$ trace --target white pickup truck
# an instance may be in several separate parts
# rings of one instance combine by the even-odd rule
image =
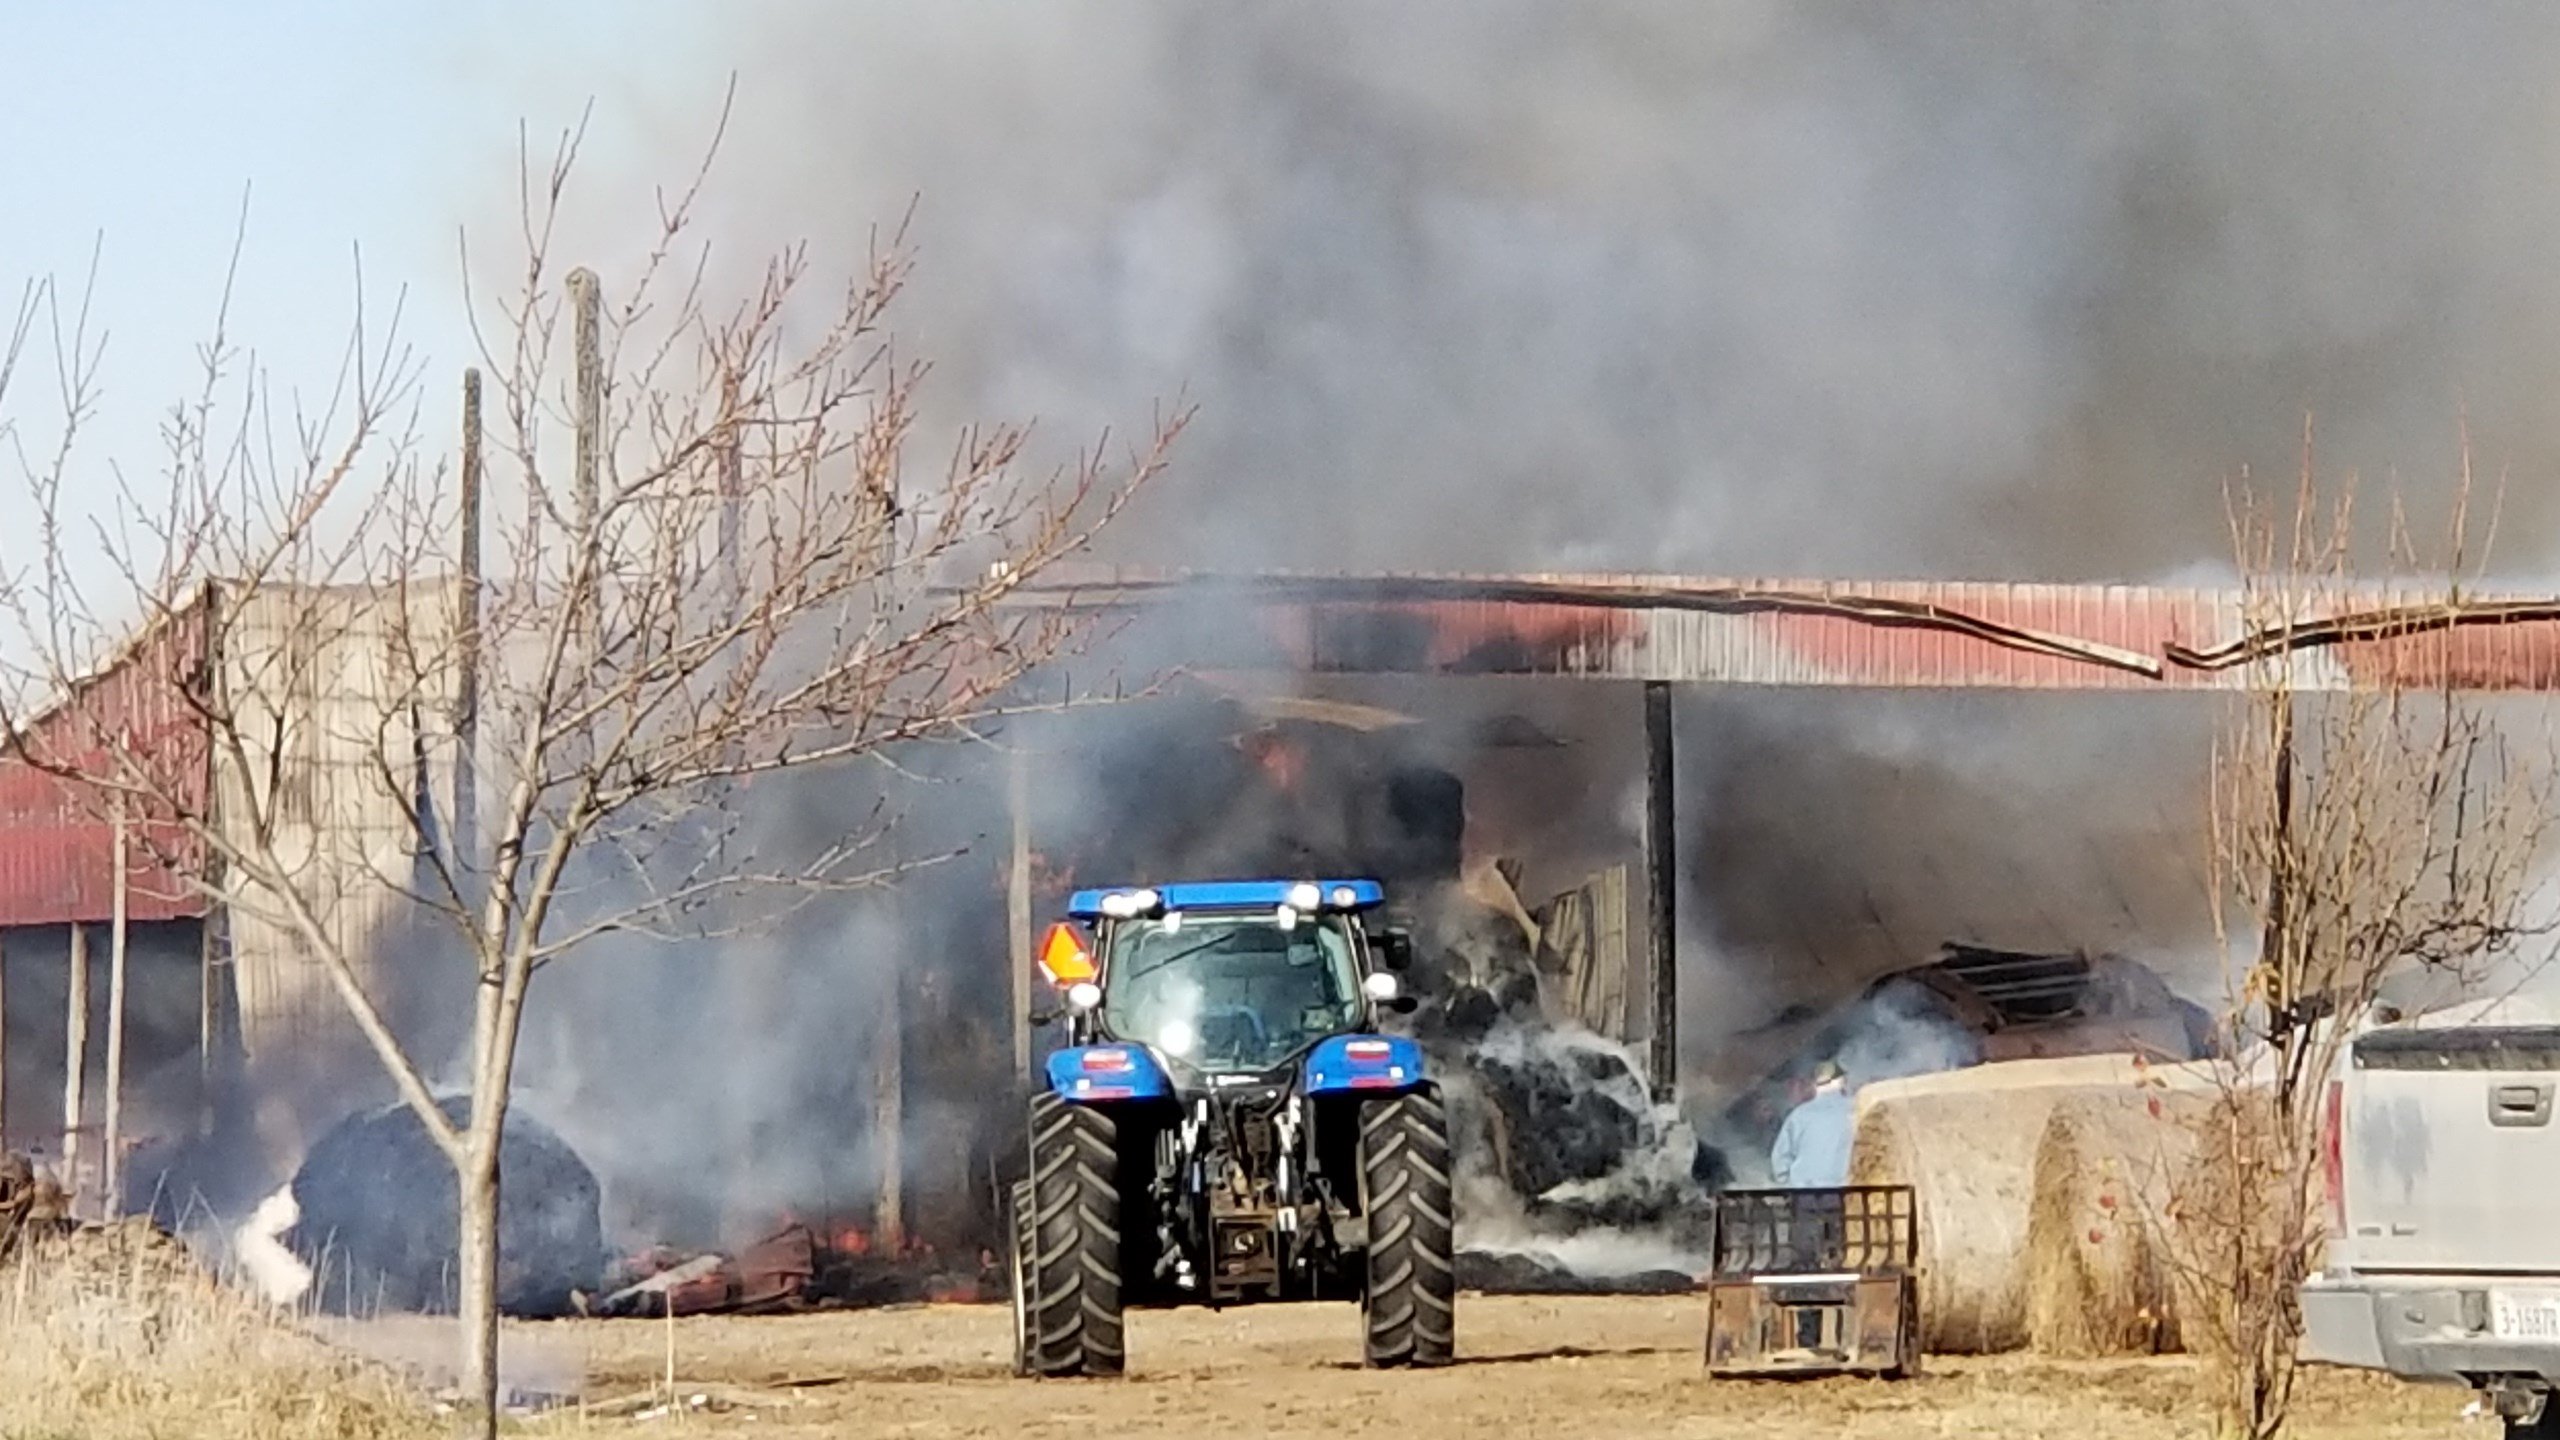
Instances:
[[[2324,1268],[2303,1287],[2303,1358],[2473,1386],[2505,1422],[2507,1436],[2560,1440],[2560,1403],[2545,1404],[2560,1381],[2560,1123],[2554,1116],[2555,1082],[2560,1082],[2560,1014],[2515,1003],[2482,1003],[2369,1029],[2355,1038],[2325,1096],[2324,1159],[2331,1211]]]

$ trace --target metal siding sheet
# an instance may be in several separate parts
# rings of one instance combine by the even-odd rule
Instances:
[[[408,882],[416,845],[406,811],[408,797],[388,789],[374,763],[377,754],[407,755],[420,738],[409,720],[411,705],[438,717],[449,713],[451,697],[443,684],[417,696],[395,660],[398,598],[350,590],[271,592],[244,598],[226,630],[223,679],[244,719],[279,736],[279,763],[271,783],[226,763],[217,770],[226,823],[242,824],[261,807],[272,807],[277,848],[336,948],[358,960],[361,978],[378,994],[385,938],[407,904],[393,882]],[[252,1055],[335,1031],[345,1022],[326,971],[270,902],[237,908],[232,917],[232,944],[244,1045]],[[450,620],[451,591],[440,588],[407,596],[418,650],[432,657]]]

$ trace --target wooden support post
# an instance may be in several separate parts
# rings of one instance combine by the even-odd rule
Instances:
[[[219,901],[212,903],[199,926],[199,1038],[197,1108],[197,1133],[200,1137],[212,1134],[217,1118],[215,1094],[215,1052],[217,987],[216,964],[220,915]]]
[[[1011,837],[1007,890],[1007,919],[1010,956],[1009,987],[1014,1073],[1017,1084],[1027,1080],[1032,1062],[1032,1007],[1033,929],[1030,869],[1028,756],[1017,742],[1007,750],[1008,786]]]
[[[7,1079],[8,1075],[7,1038],[7,996],[5,943],[0,943],[0,1152],[8,1149],[8,1130]]]
[[[1676,1097],[1679,1059],[1679,1026],[1675,766],[1670,685],[1650,680],[1643,688],[1648,772],[1645,841],[1650,923],[1651,1023],[1650,1065],[1655,1098],[1666,1101]]]
[[[114,813],[113,836],[109,995],[107,1019],[104,1127],[101,1160],[101,1207],[109,1219],[121,1214],[123,1171],[123,1138],[122,1115],[129,925],[129,854],[126,807],[120,796]]]
[[[86,926],[74,920],[69,930],[68,969],[68,1000],[66,1010],[66,1053],[63,1088],[62,1183],[76,1204],[80,1193],[79,1176],[82,1125],[85,1117],[85,1078],[89,1024],[89,973]]]
[[[892,966],[885,978],[877,1014],[874,1044],[875,1097],[872,1150],[880,1172],[873,1225],[875,1237],[885,1252],[894,1255],[904,1247],[903,1152],[904,1087],[903,1082],[903,969]],[[889,934],[903,933],[898,922],[897,879],[892,877],[885,901]]]

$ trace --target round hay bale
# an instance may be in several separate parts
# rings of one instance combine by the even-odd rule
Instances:
[[[2179,1347],[2177,1263],[2169,1232],[2171,1200],[2193,1159],[2199,1123],[2212,1100],[2200,1094],[2130,1089],[2122,1092],[2071,1096],[2053,1108],[2035,1154],[2026,1263],[2029,1338],[2039,1353],[2078,1358],[2174,1352]]]
[[[1931,1353],[1980,1354],[2016,1350],[2026,1343],[2025,1256],[2034,1154],[2048,1115],[2059,1098],[2073,1091],[2052,1087],[1998,1089],[1995,1083],[1979,1088],[1953,1088],[1882,1098],[1861,1106],[1850,1162],[1850,1183],[1911,1185],[1917,1201],[1922,1345]]]
[[[2181,1262],[2175,1277],[2184,1349],[2223,1364],[2251,1344],[2255,1317],[2299,1276],[2320,1263],[2319,1168],[2301,1163],[2280,1131],[2270,1091],[2257,1087],[2211,1098],[2194,1122],[2195,1139],[2180,1175],[2173,1242]],[[2287,1265],[2299,1265],[2292,1278],[2275,1278]],[[2297,1180],[2304,1188],[2287,1196]]]

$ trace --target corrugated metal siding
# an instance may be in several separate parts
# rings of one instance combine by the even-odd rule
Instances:
[[[1200,576],[1093,567],[1047,579],[1021,603],[1122,608],[1169,604],[1230,608],[1247,622],[1240,633],[1185,631],[1185,642],[1211,651],[1185,659],[1233,669],[1280,667],[1323,673],[1540,675],[1763,685],[2128,690],[2229,690],[2251,683],[2245,668],[2208,671],[2168,665],[2157,678],[2088,660],[2016,648],[1946,628],[1781,611],[1715,611],[1678,605],[1410,594],[1417,585],[1460,593],[1469,585],[1702,591],[1737,588],[1937,606],[1991,622],[2161,659],[2167,646],[2210,647],[2242,633],[2247,605],[2239,589],[2079,584],[1708,579],[1621,574]],[[2560,690],[2560,622],[2534,621],[2306,650],[2290,660],[2293,684],[2307,691],[2389,684],[2503,690]],[[2334,599],[2333,605],[2371,606],[2422,603],[2440,596],[2413,586],[2373,586]],[[1356,598],[1363,585],[1378,587],[1379,599]]]
[[[106,746],[141,755],[199,805],[206,766],[204,738],[181,691],[201,670],[206,628],[200,606],[174,617],[143,637],[69,698],[31,724],[28,747],[51,760],[105,768]],[[81,794],[55,776],[17,759],[0,757],[0,926],[54,925],[76,921],[105,922],[112,914],[113,824],[102,816],[100,797]],[[173,825],[137,815],[130,851],[129,913],[136,922],[189,918],[205,914],[205,898],[183,879],[201,861],[197,845]]]
[[[433,656],[451,617],[448,592],[412,592],[404,600],[352,591],[257,594],[237,600],[222,629],[222,672],[245,732],[272,736],[271,753],[254,756],[248,771],[226,758],[215,767],[225,825],[244,825],[263,814],[274,827],[276,849],[336,944],[365,962],[368,989],[383,994],[384,942],[404,906],[400,888],[413,884],[417,840],[406,814],[418,775],[405,763],[384,775],[379,760],[403,762],[441,735],[451,698],[444,681],[420,692],[400,645],[402,605],[417,634],[411,645]],[[244,1044],[249,1053],[337,1032],[345,1017],[325,971],[269,900],[234,910],[230,932]]]
[[[1818,615],[1775,613],[1736,615],[1658,609],[1650,612],[1644,642],[1619,661],[1634,678],[1784,685],[2058,689],[2218,688],[2241,684],[2239,675],[2170,670],[2162,680],[2062,656],[2013,649],[1951,630],[1917,625],[1884,625]],[[2238,628],[2240,605],[2236,594],[2192,589],[1992,583],[1892,583],[1780,582],[1765,587],[1884,599],[1942,607],[1996,623],[2157,657],[2165,644],[2210,642]]]

